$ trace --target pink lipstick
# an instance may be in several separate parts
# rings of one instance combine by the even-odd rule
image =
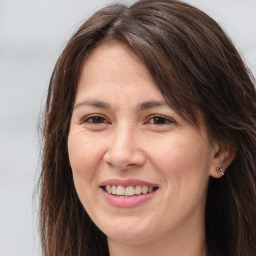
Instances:
[[[115,207],[126,208],[130,208],[138,206],[146,202],[152,198],[155,194],[159,186],[155,184],[141,180],[133,179],[128,179],[124,180],[118,179],[111,179],[105,181],[100,184],[100,188],[104,197],[108,203]]]

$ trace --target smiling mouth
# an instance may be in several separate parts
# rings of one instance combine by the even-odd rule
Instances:
[[[105,186],[101,186],[102,190],[103,189],[109,194],[120,197],[129,197],[141,195],[145,195],[150,193],[158,189],[158,187],[147,186],[143,185],[143,186],[138,185],[134,186],[130,186],[112,185],[107,185]]]

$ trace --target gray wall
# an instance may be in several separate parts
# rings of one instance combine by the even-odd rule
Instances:
[[[77,0],[0,0],[0,7],[0,256],[33,256],[40,255],[37,230],[37,218],[36,213],[37,201],[33,199],[40,166],[38,157],[39,153],[39,144],[37,127],[40,114],[46,94],[48,81],[55,62],[61,50],[71,34],[85,18],[104,5],[115,1],[99,0],[95,1]],[[191,0],[189,2],[204,10],[221,23],[234,41],[245,60],[255,74],[256,70],[256,34],[255,30],[256,20],[256,0]]]

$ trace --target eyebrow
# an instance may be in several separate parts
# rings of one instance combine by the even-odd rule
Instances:
[[[82,106],[92,106],[103,109],[110,109],[111,107],[111,105],[103,101],[99,100],[88,100],[90,99],[83,101],[75,105],[74,109],[78,108]],[[139,105],[137,109],[138,111],[142,111],[156,107],[163,106],[167,105],[166,102],[162,101],[148,100],[150,101],[146,101],[140,104]]]
[[[149,100],[151,101],[147,101],[140,104],[138,109],[141,111],[149,109],[156,107],[167,105],[164,101],[159,101]]]
[[[111,107],[110,104],[107,103],[99,100],[84,100],[86,101],[79,102],[79,103],[75,105],[74,109],[78,108],[79,107],[87,105],[88,106],[93,106],[99,108],[105,109],[109,109]]]

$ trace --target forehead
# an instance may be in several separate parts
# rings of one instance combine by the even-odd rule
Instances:
[[[143,90],[141,97],[160,98],[163,100],[161,93],[150,73],[145,65],[133,51],[133,50],[124,44],[113,42],[108,42],[100,45],[91,51],[84,61],[80,78],[78,84],[77,98],[88,96],[93,96],[93,94],[97,94],[102,97],[108,98],[112,94],[117,92],[120,97],[123,93],[127,95],[132,94],[135,99],[136,94]]]
[[[145,75],[151,78],[151,82],[154,82],[153,78],[152,78],[150,73],[145,65],[135,53],[132,48],[123,43],[121,43],[114,41],[109,42],[100,44],[91,51],[90,51],[88,55],[85,59],[82,70],[81,78],[85,78],[85,76],[90,76],[91,72],[101,75],[106,71],[110,72],[112,73],[108,73],[112,78],[114,73],[117,77],[132,74],[137,76],[141,75]],[[103,76],[107,77],[107,73]]]

